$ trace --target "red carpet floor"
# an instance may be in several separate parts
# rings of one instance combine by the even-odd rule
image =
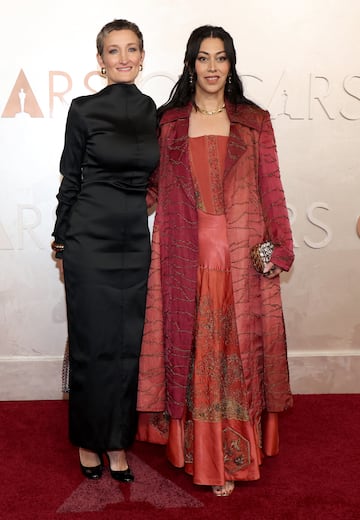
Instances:
[[[77,451],[67,442],[67,401],[0,402],[0,440],[1,452],[0,519],[5,520],[113,520],[121,519],[138,520],[152,519],[161,520],[215,520],[219,519],[260,520],[360,520],[360,395],[295,396],[295,407],[281,417],[281,449],[279,457],[265,459],[260,481],[238,484],[233,494],[226,498],[215,497],[207,487],[193,486],[190,477],[168,465],[165,459],[163,447],[136,443],[128,457],[136,476],[135,484],[121,485],[112,480],[107,471],[99,482],[91,482],[82,477],[78,466]]]

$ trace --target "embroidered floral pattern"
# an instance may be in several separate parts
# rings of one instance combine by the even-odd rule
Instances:
[[[188,406],[192,414],[193,419],[212,422],[228,419],[248,420],[246,392],[239,349],[233,305],[229,307],[225,312],[219,309],[215,309],[210,297],[206,296],[199,300],[197,311],[197,324],[195,346],[195,362],[193,357],[189,388],[197,390],[188,392]]]

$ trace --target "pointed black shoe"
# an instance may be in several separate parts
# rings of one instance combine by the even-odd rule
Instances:
[[[96,466],[92,467],[83,466],[80,460],[80,467],[83,474],[86,478],[95,480],[101,478],[103,470],[103,462],[102,457],[103,456],[99,455],[100,460],[100,464]]]
[[[113,470],[109,467],[110,471],[111,477],[116,480],[125,483],[129,483],[134,481],[134,476],[129,467],[127,469],[122,471],[118,470]]]
[[[106,456],[108,461],[110,474],[113,479],[124,483],[130,483],[134,481],[134,476],[129,467],[127,469],[123,470],[112,470],[111,468],[110,459],[107,453]]]

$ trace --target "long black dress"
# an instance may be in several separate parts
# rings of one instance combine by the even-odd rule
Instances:
[[[146,286],[150,257],[150,242],[145,197],[148,178],[158,163],[158,148],[156,132],[156,108],[152,99],[142,94],[134,84],[116,84],[107,86],[99,93],[74,99],[70,107],[66,126],[65,143],[60,165],[63,178],[58,195],[57,218],[53,234],[55,241],[65,245],[63,256],[69,339],[70,361],[69,427],[70,439],[75,445],[95,451],[126,449],[133,441],[136,429],[136,401],[139,359],[145,307]]]

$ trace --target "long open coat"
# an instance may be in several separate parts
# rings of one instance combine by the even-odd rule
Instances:
[[[250,418],[254,419],[264,410],[277,413],[292,405],[289,383],[285,335],[279,277],[270,280],[255,271],[250,260],[250,248],[268,238],[276,245],[271,260],[284,270],[289,270],[294,260],[292,238],[284,194],[280,178],[274,135],[269,113],[256,106],[244,104],[236,106],[226,103],[226,111],[231,122],[223,184],[223,192],[231,266],[236,321],[242,361],[248,396]],[[166,411],[174,419],[183,417],[191,351],[195,324],[196,286],[198,262],[198,238],[196,200],[189,161],[188,129],[191,106],[166,111],[160,123],[160,141],[161,153],[160,166],[151,181],[149,196],[150,202],[157,199],[157,210],[154,225],[152,259],[148,286],[147,307],[139,376],[138,411]]]

